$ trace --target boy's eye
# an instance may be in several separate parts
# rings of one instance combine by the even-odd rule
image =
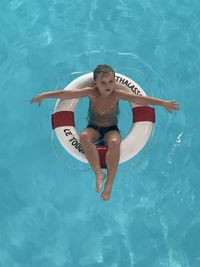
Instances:
[[[113,83],[113,80],[110,80],[110,83]]]

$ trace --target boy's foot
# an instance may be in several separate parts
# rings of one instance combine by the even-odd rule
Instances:
[[[96,191],[99,192],[101,191],[102,187],[102,183],[106,176],[106,174],[102,173],[98,175],[96,175]]]
[[[111,192],[112,188],[112,184],[110,184],[106,183],[105,187],[101,195],[102,200],[104,200],[105,201],[110,199]]]

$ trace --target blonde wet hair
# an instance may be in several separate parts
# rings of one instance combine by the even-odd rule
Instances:
[[[104,65],[98,65],[93,72],[93,77],[95,81],[97,79],[97,75],[102,74],[102,75],[107,74],[113,73],[115,77],[115,71],[112,69],[113,68],[107,65],[103,64]]]

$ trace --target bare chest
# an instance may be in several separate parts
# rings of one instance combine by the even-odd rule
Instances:
[[[102,115],[111,114],[116,112],[118,106],[118,102],[114,97],[112,98],[107,98],[109,99],[103,98],[95,98],[91,99],[91,103],[90,103],[92,111],[97,114]]]

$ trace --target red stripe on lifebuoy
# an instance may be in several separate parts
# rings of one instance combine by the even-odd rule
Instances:
[[[61,111],[57,112],[53,114],[52,115],[51,119],[52,125],[52,129],[54,129],[58,127],[65,126],[75,126],[74,119],[74,112],[70,111]]]
[[[106,147],[101,146],[103,147],[97,147],[98,152],[99,154],[100,164],[101,168],[107,168],[106,165],[106,159],[105,161],[106,157],[106,153],[108,148],[105,146]]]
[[[155,109],[151,107],[147,106],[138,106],[140,107],[136,107],[132,109],[133,117],[133,123],[143,121],[149,121],[154,123],[155,121]]]

